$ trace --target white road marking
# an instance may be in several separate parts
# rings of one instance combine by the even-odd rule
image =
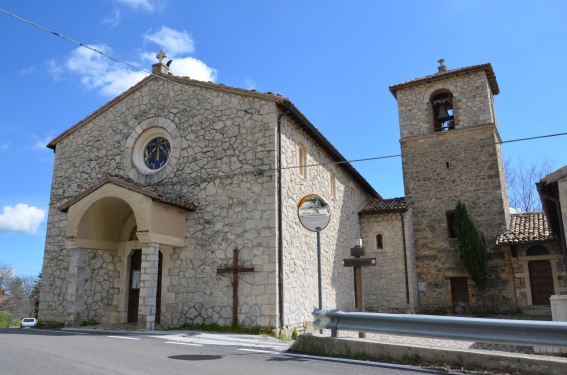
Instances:
[[[113,338],[123,339],[130,340],[141,340],[138,338],[129,337],[121,336],[108,336],[106,337]]]
[[[175,344],[180,345],[197,346],[204,346],[200,344],[191,343],[181,342],[176,342],[168,341],[170,342],[165,342],[165,344]]]
[[[58,330],[37,329],[36,329],[35,331],[42,332],[51,332],[63,334],[72,334],[83,335],[87,335],[90,333],[78,332]]]
[[[237,350],[244,351],[253,352],[269,354],[281,354],[281,352],[271,351],[264,350],[248,349],[244,349],[242,348]]]

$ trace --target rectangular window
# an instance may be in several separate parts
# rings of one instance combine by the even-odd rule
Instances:
[[[330,191],[332,199],[336,199],[336,176],[334,172],[330,172]]]
[[[351,187],[351,203],[352,211],[355,212],[356,212],[356,205],[355,192],[354,187]]]
[[[457,238],[456,232],[455,232],[454,228],[455,216],[455,212],[453,211],[447,211],[446,214],[446,218],[448,233],[449,238]]]
[[[307,166],[306,168],[307,162],[307,153],[306,149],[302,144],[298,145],[298,163],[299,175],[304,178],[307,178]]]

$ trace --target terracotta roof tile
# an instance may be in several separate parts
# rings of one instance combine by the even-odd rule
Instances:
[[[554,240],[557,238],[552,232],[548,224],[547,218],[543,212],[536,212],[532,213],[511,214],[511,223],[509,231],[500,235],[496,240],[497,245],[510,245],[534,243],[549,241]]]
[[[137,183],[130,179],[109,174],[105,174],[98,182],[83,191],[71,199],[59,206],[59,210],[65,212],[74,204],[106,184],[109,183],[122,187],[149,197],[156,201],[181,208],[191,211],[195,211],[197,207],[196,203],[190,199],[180,194],[166,192],[158,189],[152,186],[144,186]]]
[[[455,75],[467,73],[480,70],[485,70],[493,95],[499,94],[499,89],[495,74],[490,63],[485,64],[477,65],[455,69],[445,71],[419,78],[407,81],[399,84],[393,85],[389,87],[391,93],[397,98],[397,92],[399,89],[422,83],[423,82],[431,81]]]
[[[360,214],[377,214],[381,213],[402,212],[407,211],[407,203],[404,196],[399,198],[383,199],[377,199],[370,202],[358,213]]]

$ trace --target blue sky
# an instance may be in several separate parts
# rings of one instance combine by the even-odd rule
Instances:
[[[400,154],[397,104],[387,86],[437,72],[437,59],[444,58],[449,69],[492,62],[501,92],[495,99],[499,130],[503,140],[567,132],[567,121],[564,117],[567,82],[567,1],[420,0],[380,1],[293,0],[281,1],[247,0],[240,1],[138,0],[44,1],[21,0],[1,2],[1,9],[149,71],[160,48],[168,52],[172,73],[243,88],[282,94],[290,99],[348,160]],[[145,75],[0,12],[0,32],[3,52],[0,79],[0,152],[5,178],[0,187],[0,262],[13,267],[18,275],[36,275],[41,271],[54,152],[44,147],[50,140],[100,107]],[[567,164],[566,136],[503,145],[504,155],[514,163],[527,164],[546,158],[553,160],[557,168]],[[386,198],[404,196],[400,158],[354,163],[361,174]]]

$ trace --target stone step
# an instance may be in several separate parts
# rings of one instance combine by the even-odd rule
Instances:
[[[535,315],[550,316],[552,315],[550,306],[532,306],[534,307],[522,309],[522,314],[527,315]]]

